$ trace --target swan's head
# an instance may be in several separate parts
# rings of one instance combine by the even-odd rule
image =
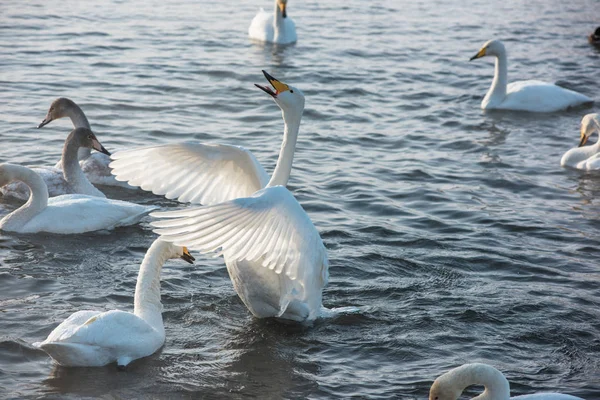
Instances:
[[[287,16],[286,8],[287,4],[287,0],[275,0],[277,1],[277,5],[281,12],[283,18],[286,18]]]
[[[90,148],[110,156],[110,152],[107,151],[98,140],[95,135],[90,129],[81,127],[73,130],[67,138],[67,142],[72,141],[78,145],[78,147],[83,147]]]
[[[581,122],[580,133],[580,140],[579,147],[583,146],[587,141],[592,134],[596,131],[600,133],[600,114],[594,113],[592,114],[588,114],[584,116]]]
[[[76,106],[74,102],[67,98],[58,98],[52,102],[46,116],[42,122],[38,126],[38,128],[41,128],[54,120],[69,116],[69,111]]]
[[[470,58],[469,62],[470,61],[486,56],[498,56],[506,53],[505,48],[502,42],[498,40],[490,40],[483,45],[477,54]]]
[[[463,390],[463,388],[458,387],[452,379],[448,379],[447,373],[442,375],[436,379],[430,389],[429,400],[457,400],[460,396]]]
[[[273,87],[276,90],[274,91],[268,86],[263,86],[256,84],[254,85],[256,86],[270,95],[284,112],[294,112],[301,115],[304,108],[305,98],[302,92],[298,89],[281,82],[263,70],[263,73],[265,77]]]
[[[159,236],[151,246],[157,253],[161,254],[164,260],[172,259],[176,259],[180,258],[189,263],[192,264],[194,263],[195,259],[190,253],[187,247],[181,246],[176,245],[172,243],[164,241]]]

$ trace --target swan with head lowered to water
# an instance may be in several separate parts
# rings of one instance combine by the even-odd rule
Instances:
[[[469,61],[487,56],[496,57],[494,78],[491,86],[480,105],[483,110],[511,110],[535,112],[553,112],[588,103],[593,103],[592,99],[582,94],[552,84],[534,80],[522,81],[507,84],[507,58],[504,44],[498,40],[491,40],[486,42],[476,55],[472,57]]]
[[[165,340],[165,331],[163,323],[160,290],[160,276],[163,265],[168,259],[180,258],[193,265],[194,259],[186,248],[174,245],[157,239],[149,248],[140,266],[135,292],[133,313],[117,310],[106,311],[86,310],[76,312],[55,328],[44,341],[32,344],[48,353],[59,365],[73,367],[96,367],[105,365],[116,361],[119,368],[125,367],[133,360],[151,355],[161,347]]]
[[[295,43],[297,39],[295,23],[287,14],[287,0],[275,0],[274,12],[270,13],[261,8],[258,13],[253,19],[249,28],[249,37],[254,40],[271,43],[280,44],[288,44]]]
[[[596,113],[585,115],[581,121],[580,134],[580,142],[578,146],[567,151],[563,156],[561,160],[561,166],[574,168],[582,170],[600,170],[600,139],[594,144],[590,146],[584,146],[588,139],[594,132],[598,132],[600,136],[600,115]]]
[[[554,393],[539,393],[535,394],[510,397],[510,389],[509,382],[501,372],[495,368],[489,365],[480,363],[474,363],[463,365],[453,369],[438,377],[434,382],[430,389],[429,400],[457,400],[468,386],[475,385],[484,386],[485,390],[482,394],[472,399],[474,400],[565,400],[584,400],[580,398],[566,394]]]
[[[252,314],[258,317],[276,317],[298,321],[313,320],[322,312],[322,291],[328,280],[328,262],[327,253],[320,236],[309,217],[295,198],[285,187],[289,178],[305,100],[301,91],[280,81],[263,71],[266,78],[273,87],[256,85],[272,97],[281,110],[285,125],[282,146],[274,171],[270,178],[252,153],[238,146],[188,143],[163,145],[114,153],[111,167],[117,179],[181,202],[207,205],[177,211],[151,214],[167,220],[152,223],[165,240],[207,253],[223,254],[231,280],[237,293]]]
[[[111,173],[108,166],[110,162],[109,155],[102,153],[91,153],[89,148],[81,147],[78,152],[77,157],[83,172],[92,184],[97,185],[118,186],[133,189],[132,187],[123,182],[117,181]],[[81,108],[73,101],[67,98],[58,98],[52,102],[45,117],[38,127],[41,128],[53,121],[64,117],[68,117],[75,128],[84,128],[91,129],[90,125],[87,118]],[[62,170],[63,157],[54,167]]]

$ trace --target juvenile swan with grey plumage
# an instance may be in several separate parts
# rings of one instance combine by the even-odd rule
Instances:
[[[131,189],[135,189],[123,182],[116,181],[109,168],[110,159],[108,155],[103,153],[91,153],[90,148],[80,148],[78,152],[78,159],[83,172],[92,184],[97,185],[117,186]],[[90,125],[87,118],[81,108],[73,101],[67,98],[58,98],[52,102],[45,118],[37,127],[42,128],[58,118],[69,117],[75,129],[80,127],[91,129]],[[62,169],[62,158],[55,166],[55,168]]]
[[[166,339],[162,316],[162,307],[160,293],[160,276],[163,265],[168,259],[181,258],[193,265],[194,259],[185,247],[180,247],[157,239],[148,250],[140,266],[135,292],[133,313],[115,310],[105,312],[92,310],[79,311],[73,314],[54,329],[44,341],[32,344],[47,352],[59,365],[75,367],[93,367],[102,366],[116,361],[119,367],[124,367],[136,359],[151,355],[161,347]]]
[[[63,147],[62,158],[62,170],[54,167],[35,167],[31,169],[39,174],[47,186],[48,195],[52,197],[64,194],[81,194],[92,196],[105,198],[106,196],[99,190],[91,184],[84,174],[77,159],[79,148],[94,149],[106,155],[111,155],[100,143],[93,132],[87,128],[75,128],[68,136]],[[16,182],[1,189],[0,191],[4,196],[17,198],[25,201],[29,196],[29,189],[23,182]]]

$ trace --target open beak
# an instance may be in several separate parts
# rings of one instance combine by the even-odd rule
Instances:
[[[278,4],[280,9],[282,13],[282,17],[285,18],[287,17],[286,8],[286,3],[279,2]]]
[[[106,150],[96,138],[95,138],[93,139],[92,140],[92,148],[95,150],[105,154],[109,156],[112,154]]]
[[[469,61],[471,61],[482,57],[486,55],[486,49],[484,48],[482,48],[478,53],[469,59]]]
[[[187,262],[191,264],[194,264],[195,258],[192,256],[191,255],[188,250],[187,247],[183,247],[183,254],[180,258]]]
[[[265,77],[273,87],[275,90],[274,92],[270,87],[266,86],[262,86],[256,83],[255,86],[261,89],[274,98],[279,94],[285,91],[289,90],[289,86],[281,82],[269,74],[264,70],[262,71]]]
[[[47,116],[46,116],[42,122],[37,126],[38,129],[43,127],[44,126],[48,124],[53,121],[52,120],[51,117]]]

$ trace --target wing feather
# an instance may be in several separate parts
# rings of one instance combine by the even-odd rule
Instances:
[[[111,156],[113,160],[110,165],[117,181],[126,181],[132,186],[138,186],[143,189],[182,202],[211,205],[238,198],[249,196],[267,185],[269,178],[261,165],[249,151],[237,146],[190,143],[154,146],[117,152]]]
[[[285,187],[277,186],[260,190],[251,197],[241,198],[214,205],[167,212],[154,212],[152,216],[167,219],[152,222],[156,233],[161,235],[162,239],[205,253],[222,252],[226,259],[239,260],[261,261],[263,266],[278,274],[285,273],[290,279],[299,281],[302,286],[308,285],[321,288],[325,285],[328,266],[326,250],[319,234],[308,216],[294,197]]]

